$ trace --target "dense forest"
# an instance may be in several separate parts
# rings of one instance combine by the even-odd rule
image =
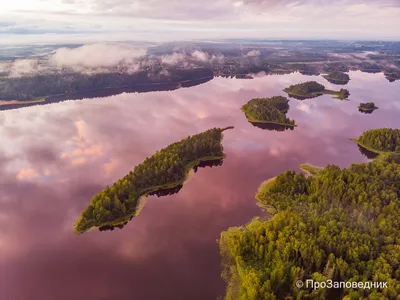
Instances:
[[[80,91],[122,87],[149,84],[157,84],[198,80],[207,77],[213,77],[213,70],[206,68],[196,68],[198,69],[176,70],[172,71],[167,75],[157,74],[149,75],[147,71],[142,71],[134,74],[118,73],[108,73],[88,74],[80,73],[52,74],[18,77],[0,78],[0,100],[30,100],[54,95],[74,93]]]
[[[350,78],[348,74],[338,71],[333,71],[335,72],[331,72],[326,75],[323,75],[324,78],[330,82],[336,84],[347,84],[350,80]]]
[[[295,126],[295,121],[290,119],[286,117],[286,113],[288,112],[289,108],[288,99],[284,97],[280,96],[268,98],[256,98],[251,100],[246,104],[242,106],[242,111],[245,112],[246,116],[250,122],[263,123],[274,123],[284,125]]]
[[[325,89],[324,85],[318,83],[314,81],[309,81],[307,82],[293,85],[283,90],[289,94],[291,94],[301,96],[315,96],[322,95]]]
[[[359,103],[361,104],[357,107],[361,110],[364,111],[372,111],[376,109],[377,109],[379,108],[375,106],[374,102],[369,102],[365,103]]]
[[[111,187],[107,187],[93,197],[88,206],[82,213],[80,217],[77,221],[74,228],[77,233],[82,233],[93,227],[100,227],[108,225],[117,225],[122,224],[128,220],[132,216],[137,215],[139,208],[139,198],[144,195],[155,192],[160,189],[170,189],[182,184],[189,170],[197,165],[203,160],[215,160],[224,157],[223,148],[221,142],[223,137],[222,132],[233,127],[228,127],[224,129],[214,128],[172,144],[157,152],[149,158],[147,157],[144,162],[138,165],[124,177],[115,182]]]
[[[287,171],[261,187],[256,197],[265,207],[276,207],[277,213],[268,221],[256,219],[243,227],[234,227],[222,233],[219,243],[222,257],[223,275],[228,284],[225,300],[301,299],[397,299],[400,294],[400,175],[399,154],[379,156],[377,160],[364,164],[355,164],[344,170],[332,164],[317,172],[315,176],[306,177],[293,171]],[[387,282],[387,288],[360,289],[352,287],[323,288],[315,289],[305,284],[307,280],[329,283],[350,282]],[[303,281],[304,286],[299,288],[295,285],[298,280]]]
[[[326,89],[325,86],[314,81],[309,81],[307,82],[293,85],[283,90],[284,91],[290,95],[288,96],[301,100],[309,98],[314,98],[320,96],[324,94],[328,94],[332,95],[341,100],[347,99],[350,93],[347,89],[340,89],[340,91],[335,91]]]
[[[359,138],[354,140],[364,147],[370,150],[377,152],[400,152],[400,129],[383,128],[381,129],[376,129],[365,131]]]

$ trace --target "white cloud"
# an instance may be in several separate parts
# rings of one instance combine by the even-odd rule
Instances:
[[[307,113],[309,113],[311,110],[310,104],[308,104],[305,102],[301,102],[297,107],[297,109]]]
[[[138,59],[146,54],[146,49],[137,47],[129,44],[103,44],[90,44],[75,48],[59,48],[49,55],[48,59],[20,59],[10,62],[0,64],[0,72],[6,72],[12,77],[31,75],[35,74],[56,73],[65,68],[78,72],[92,74],[90,73],[109,72],[111,67],[121,72],[133,74],[140,69],[141,63]]]
[[[161,57],[161,61],[163,64],[172,65],[178,64],[179,62],[183,61],[186,57],[187,56],[183,53],[179,53],[175,52],[174,53],[169,55],[165,55]]]
[[[7,72],[9,72],[10,66],[11,68],[11,63],[7,62],[0,62],[0,73]]]
[[[172,54],[157,56],[151,55],[145,58],[146,50],[129,44],[115,43],[117,44],[103,43],[98,44],[90,44],[74,48],[60,48],[54,51],[47,58],[37,59],[20,59],[13,62],[4,63],[0,65],[0,72],[8,72],[10,77],[38,74],[49,74],[58,73],[64,69],[87,74],[92,74],[106,72],[118,72],[131,74],[137,72],[145,67],[152,64],[159,59],[161,63],[168,66],[179,65],[186,68],[207,62],[223,62],[224,56],[220,54],[210,56],[208,53],[197,50],[185,52],[185,49],[180,50],[184,52],[173,52]],[[169,75],[168,68],[160,71],[162,75]]]
[[[260,51],[258,50],[252,50],[248,52],[246,56],[253,57],[259,56],[260,55]]]
[[[50,1],[34,0],[15,0],[2,6],[0,18],[5,25],[0,24],[0,32],[3,32],[0,43],[13,43],[50,42],[65,43],[70,40],[82,43],[97,41],[145,40],[160,41],[227,38],[318,38],[359,39],[400,39],[398,28],[400,16],[400,0],[394,0],[205,0],[200,2],[175,0],[168,1],[156,0],[119,0],[115,1],[103,0],[54,0]]]
[[[238,7],[242,6],[244,4],[243,1],[236,1],[232,3],[233,6]]]
[[[52,55],[49,61],[58,67],[79,67],[94,68],[103,67],[105,68],[114,67],[120,64],[129,65],[135,63],[137,57],[143,56],[146,52],[146,50],[132,46],[119,44],[92,44],[90,45],[85,45],[78,48],[60,48]]]
[[[33,59],[20,59],[22,60],[17,60],[11,64],[10,64],[8,68],[9,76],[14,77],[24,76],[29,75],[35,74],[42,73],[46,72],[47,68],[46,64],[45,64],[41,61],[40,61]]]
[[[211,56],[207,53],[199,50],[195,50],[190,54],[188,54],[184,52],[175,52],[171,54],[165,55],[161,57],[161,62],[168,65],[175,65],[181,63],[188,63],[188,61],[208,62],[208,61],[217,59],[221,59],[224,57],[221,55],[217,56],[215,55]]]
[[[204,52],[197,50],[195,50],[191,55],[193,58],[199,61],[205,62],[209,60],[210,59],[208,54]]]
[[[219,63],[223,63],[225,59],[225,56],[222,54],[218,54],[216,55],[212,55],[211,57],[211,61],[214,62]]]
[[[69,161],[71,165],[76,166],[86,164],[90,160],[98,159],[104,155],[105,151],[104,146],[93,139],[91,130],[85,121],[79,120],[74,123],[76,130],[76,135],[72,139],[68,141],[70,147],[69,151],[64,152],[60,154],[60,158]]]

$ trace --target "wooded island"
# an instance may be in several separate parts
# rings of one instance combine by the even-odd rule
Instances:
[[[325,78],[325,79],[334,84],[342,85],[346,85],[350,80],[350,78],[348,74],[338,71],[334,71],[324,75],[321,76]]]
[[[400,152],[400,129],[384,128],[379,129],[375,129],[366,131],[357,139],[353,138],[349,139],[352,140],[358,144],[362,147],[370,151],[380,154],[385,153],[396,152]]]
[[[370,113],[379,108],[375,106],[374,102],[368,102],[366,103],[360,103],[359,107],[358,105],[359,111],[364,112]]]
[[[249,122],[257,124],[260,123],[267,123],[288,126],[295,127],[295,121],[290,119],[285,116],[289,109],[288,99],[284,97],[280,96],[268,98],[257,98],[250,100],[247,104],[243,105],[241,109],[245,114]]]
[[[347,89],[340,89],[340,91],[335,91],[326,89],[325,86],[314,81],[309,81],[304,83],[296,84],[282,90],[289,94],[289,96],[299,100],[303,100],[305,99],[318,97],[324,94],[328,94],[332,95],[336,98],[343,100],[347,99],[350,94]]]
[[[400,252],[400,200],[400,155],[392,154],[378,157],[375,161],[363,164],[354,164],[345,170],[331,164],[308,177],[290,170],[262,184],[256,198],[264,206],[275,212],[271,220],[256,219],[244,226],[231,228],[221,234],[219,242],[222,259],[223,271],[222,276],[227,282],[227,291],[224,300],[293,299],[394,299],[400,292],[400,274],[399,270]],[[317,282],[380,281],[387,282],[387,288],[354,289],[341,287],[313,289],[310,285],[306,287],[305,282],[311,279]],[[305,284],[300,288],[295,285],[299,279]]]
[[[142,206],[139,200],[142,196],[146,196],[150,194],[154,194],[158,191],[169,190],[181,187],[189,171],[204,162],[209,161],[215,161],[224,157],[223,147],[221,143],[223,137],[222,132],[233,127],[227,127],[225,128],[213,128],[202,133],[187,137],[179,142],[174,143],[157,152],[149,158],[147,158],[124,177],[120,179],[111,186],[104,189],[92,198],[88,207],[84,210],[79,218],[76,222],[74,228],[75,232],[82,233],[94,227],[98,227],[104,229],[122,226],[126,224],[132,217],[137,216]]]

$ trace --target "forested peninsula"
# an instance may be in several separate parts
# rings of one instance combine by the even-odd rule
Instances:
[[[370,113],[379,108],[375,106],[374,102],[368,102],[366,103],[360,103],[360,105],[358,107],[361,112],[365,112]]]
[[[189,171],[204,162],[211,161],[215,161],[224,157],[223,147],[221,143],[223,136],[223,131],[234,128],[231,126],[224,128],[213,128],[202,133],[187,137],[187,138],[172,144],[157,152],[149,158],[146,158],[143,163],[138,165],[124,177],[115,182],[111,187],[107,187],[93,197],[87,207],[76,222],[74,227],[75,233],[82,233],[94,227],[99,227],[100,230],[104,229],[122,226],[128,222],[132,217],[137,216],[142,206],[140,198],[160,191],[162,196],[162,191],[181,187]]]
[[[286,117],[286,113],[288,112],[289,108],[288,99],[284,97],[280,96],[268,98],[255,98],[249,101],[248,103],[243,105],[241,109],[245,113],[246,117],[250,123],[267,123],[288,126],[295,127],[295,121],[290,119]]]
[[[400,129],[384,128],[376,129],[365,131],[358,139],[352,138],[350,140],[354,141],[360,146],[370,151],[378,154],[394,152],[400,152]]]
[[[330,90],[325,88],[325,86],[314,81],[310,81],[302,83],[293,85],[283,90],[284,92],[288,93],[289,96],[299,100],[301,100],[318,97],[324,94],[328,94],[332,95],[336,98],[343,100],[347,99],[350,94],[347,89],[340,89],[340,91],[336,91]]]
[[[234,227],[222,233],[219,242],[222,259],[223,271],[222,276],[227,282],[227,291],[224,300],[293,299],[395,299],[400,293],[400,231],[400,154],[389,154],[379,157],[373,162],[362,164],[354,164],[345,170],[331,164],[308,177],[290,170],[262,184],[257,195],[259,203],[275,213],[271,220],[255,219],[243,227]],[[387,282],[387,288],[358,289],[341,287],[313,289],[305,284],[308,279],[317,282],[348,282]],[[296,286],[297,280],[305,282],[301,289]]]
[[[76,94],[101,90],[104,94],[110,89],[114,94],[118,92],[120,88],[123,92],[127,91],[132,92],[141,92],[163,90],[172,90],[178,88],[178,85],[183,86],[189,86],[202,83],[213,78],[213,71],[208,68],[196,68],[198,69],[176,70],[166,75],[164,74],[152,75],[145,71],[132,74],[118,73],[100,73],[90,74],[78,73],[56,74],[47,74],[31,76],[3,78],[0,78],[0,100],[13,101],[20,105],[26,105],[36,102],[40,104],[45,101],[65,95],[70,99]],[[85,93],[82,97],[89,97]]]
[[[334,84],[341,85],[346,85],[350,80],[350,78],[348,74],[338,71],[334,71],[322,76],[323,77],[330,82]]]

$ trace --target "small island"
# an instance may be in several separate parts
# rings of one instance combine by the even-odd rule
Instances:
[[[336,98],[343,100],[346,100],[350,94],[347,89],[340,89],[340,91],[335,91],[326,89],[325,86],[314,81],[309,81],[307,82],[293,85],[283,90],[291,97],[300,100],[315,98],[320,96],[324,94],[328,94],[332,95]]]
[[[366,103],[360,103],[360,105],[358,107],[360,112],[368,113],[372,113],[375,110],[379,108],[375,106],[374,102],[368,102]]]
[[[111,187],[107,187],[93,197],[87,207],[76,222],[74,227],[75,233],[83,233],[96,226],[100,230],[111,230],[115,227],[122,228],[129,220],[138,215],[143,205],[144,196],[155,194],[160,196],[175,193],[181,188],[190,170],[197,167],[205,165],[216,166],[221,164],[220,160],[224,157],[223,147],[221,143],[223,136],[223,131],[234,128],[232,126],[224,128],[213,128],[202,133],[187,137],[187,138],[172,144],[157,152],[149,158],[147,158],[124,177],[115,182]],[[208,160],[211,164],[207,164]]]
[[[259,124],[272,124],[287,127],[295,127],[295,121],[290,119],[285,116],[289,109],[288,99],[284,97],[280,96],[275,97],[267,98],[256,98],[251,100],[241,108],[249,122],[256,126]]]
[[[396,80],[400,80],[400,70],[396,68],[390,68],[386,70],[385,69],[384,74],[386,78],[389,82],[395,82]],[[400,65],[399,66],[400,68]]]
[[[219,243],[222,265],[222,278],[227,282],[225,300],[247,299],[353,299],[390,298],[389,291],[396,295],[400,277],[398,268],[390,268],[392,263],[398,264],[400,244],[399,229],[400,204],[399,200],[400,174],[400,155],[391,155],[365,164],[354,164],[344,170],[332,164],[320,169],[314,175],[306,177],[293,171],[287,171],[261,184],[256,197],[261,206],[266,207],[272,215],[268,217],[256,218],[244,226],[232,227],[221,233]],[[369,289],[326,288],[317,290],[304,283],[311,278],[315,282],[346,282],[354,280],[355,276],[366,281],[385,280],[389,286],[384,289],[373,287]],[[305,167],[312,171],[314,167]]]
[[[396,152],[400,152],[400,129],[383,128],[370,130],[365,131],[358,139],[354,138],[349,139],[355,142],[360,146],[371,152],[379,154],[384,154]]]
[[[339,71],[335,71],[321,76],[323,77],[331,83],[339,85],[346,85],[350,80],[350,78],[348,74]]]

